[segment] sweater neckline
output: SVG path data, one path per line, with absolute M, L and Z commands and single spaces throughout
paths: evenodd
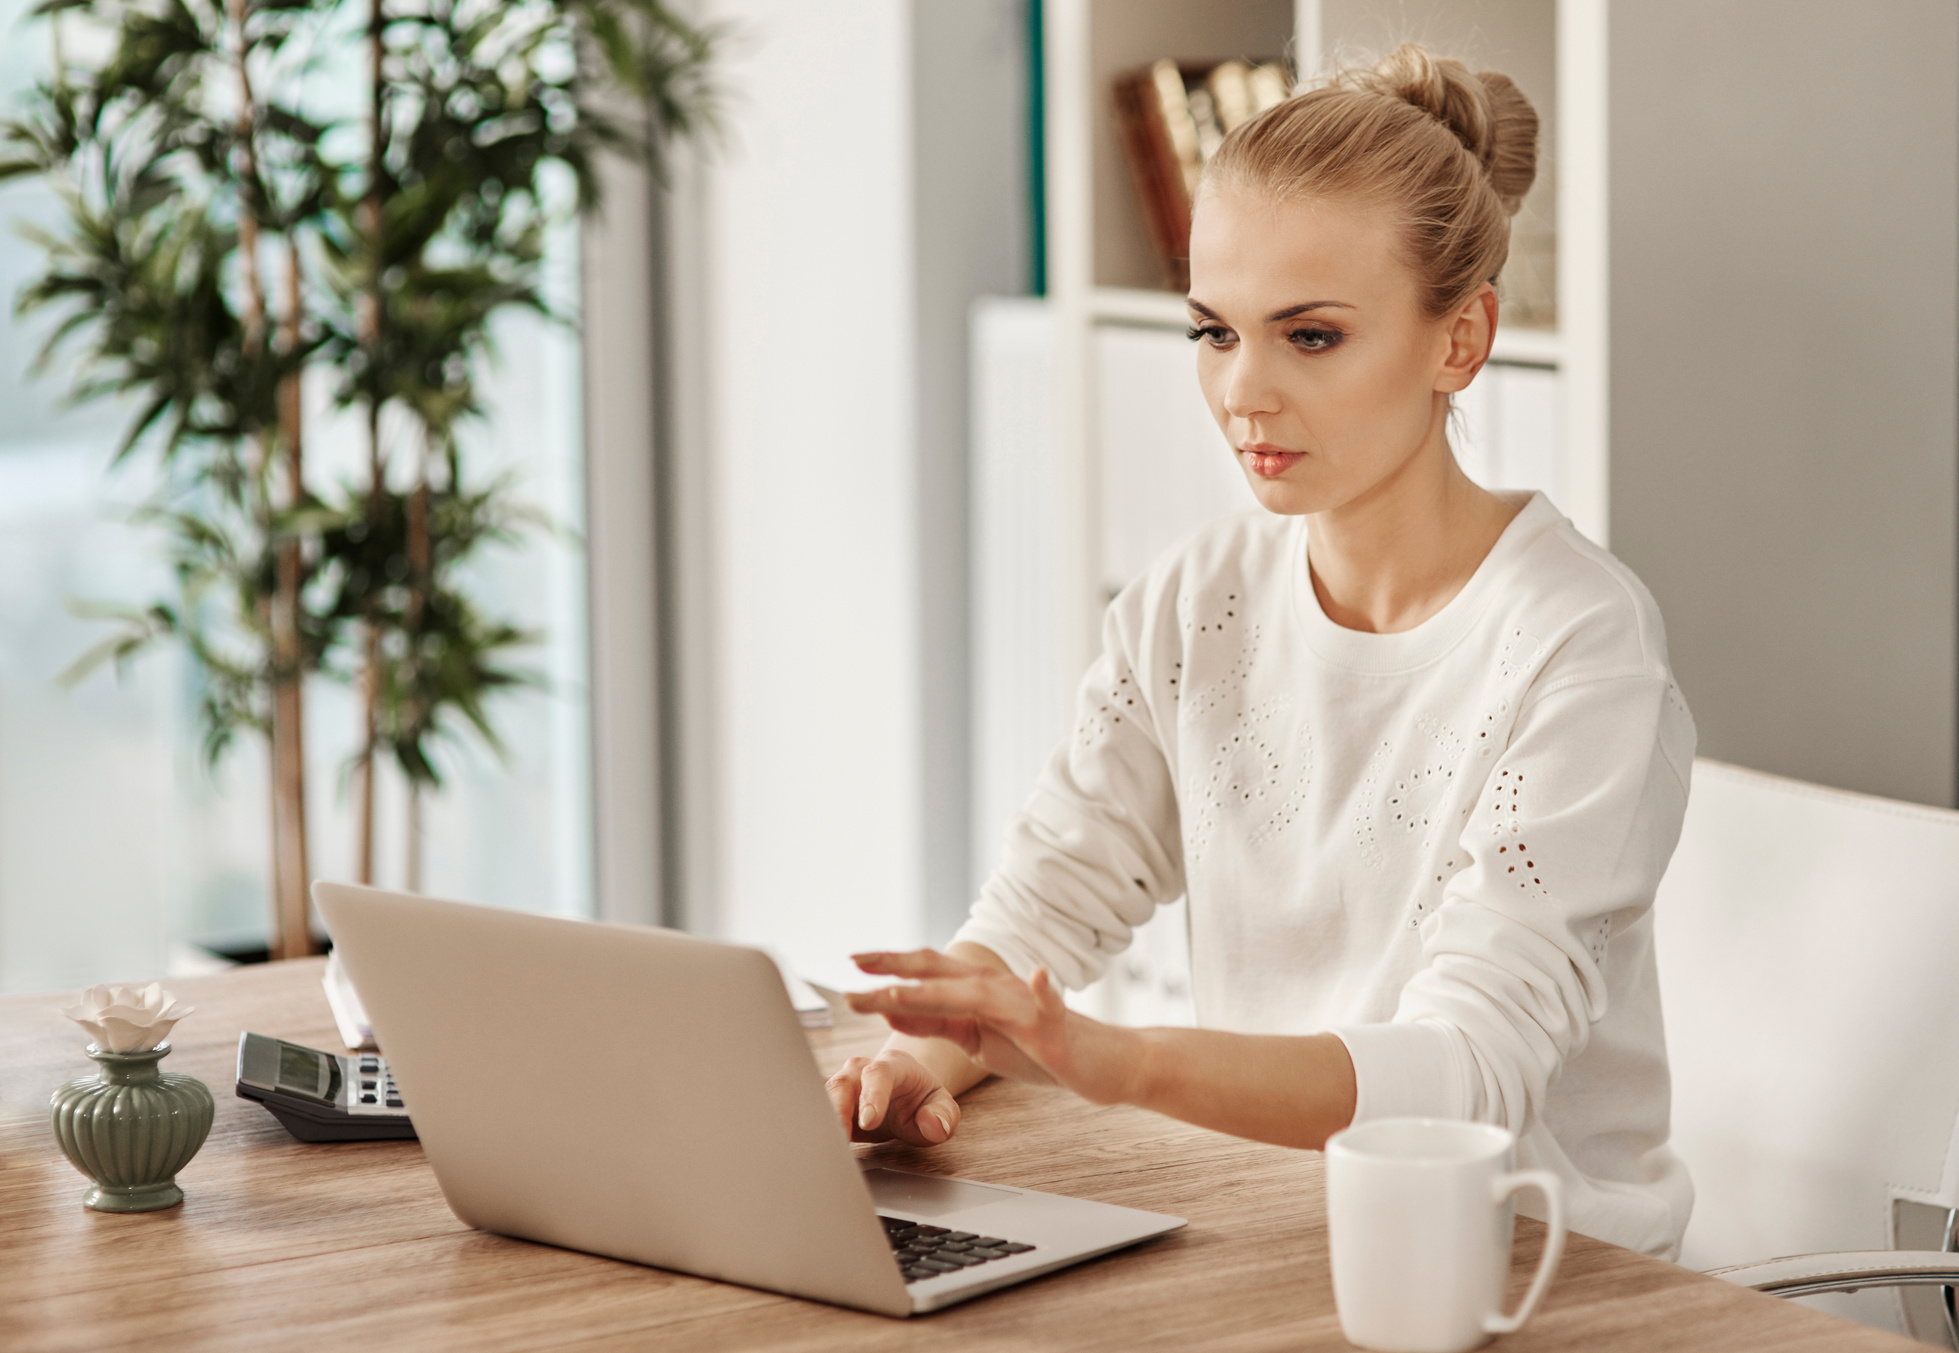
M 1495 594 L 1497 580 L 1533 538 L 1560 518 L 1558 512 L 1541 492 L 1498 494 L 1512 503 L 1522 498 L 1523 504 L 1463 587 L 1436 613 L 1409 630 L 1385 634 L 1354 630 L 1339 625 L 1326 615 L 1311 581 L 1309 532 L 1303 516 L 1295 523 L 1290 572 L 1294 612 L 1309 647 L 1320 658 L 1347 669 L 1379 674 L 1403 673 L 1428 664 L 1451 650 L 1469 634 Z

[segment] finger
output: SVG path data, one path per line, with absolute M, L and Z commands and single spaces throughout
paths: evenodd
M 899 985 L 851 996 L 852 1009 L 865 1013 L 929 1014 L 970 1017 L 1003 1024 L 1022 1024 L 1036 1017 L 1039 1011 L 1028 985 L 1011 978 L 989 973 L 979 976 L 933 980 L 911 985 Z
M 888 1020 L 894 1016 L 921 1016 L 973 1020 L 1002 1025 L 1018 1025 L 1031 1013 L 1031 998 L 1023 991 L 1018 1000 L 962 985 L 963 978 L 947 982 L 936 982 L 923 985 L 887 988 L 875 993 L 863 993 L 852 1001 L 853 1008 L 859 1012 L 882 1015 Z
M 884 1120 L 889 1104 L 892 1088 L 891 1072 L 887 1063 L 874 1060 L 865 1066 L 861 1074 L 856 1123 L 859 1128 L 867 1131 L 876 1129 Z
M 853 1057 L 826 1081 L 825 1085 L 834 1109 L 848 1134 L 851 1127 L 853 1114 L 859 1099 L 859 1080 L 861 1070 L 868 1060 L 860 1057 Z
M 873 974 L 913 978 L 965 976 L 992 970 L 928 949 L 900 953 L 892 952 L 869 952 L 852 955 L 852 959 L 862 971 Z
M 855 1013 L 866 1014 L 883 1014 L 890 1004 L 884 998 L 884 993 L 892 988 L 880 988 L 870 991 L 844 993 L 846 1003 Z
M 943 1087 L 931 1094 L 915 1115 L 918 1134 L 929 1144 L 943 1143 L 956 1131 L 960 1118 L 960 1108 L 956 1099 Z

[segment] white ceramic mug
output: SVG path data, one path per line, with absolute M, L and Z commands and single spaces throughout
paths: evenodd
M 1370 1121 L 1335 1134 L 1326 1146 L 1327 1207 L 1333 1284 L 1342 1331 L 1350 1343 L 1381 1353 L 1460 1353 L 1520 1327 L 1538 1304 L 1560 1260 L 1566 1234 L 1563 1189 L 1559 1177 L 1545 1170 L 1514 1171 L 1515 1136 L 1503 1128 L 1468 1122 L 1405 1118 Z M 1517 1312 L 1507 1316 L 1501 1311 L 1511 1252 L 1514 1194 L 1525 1187 L 1541 1190 L 1548 1207 L 1549 1231 L 1537 1272 Z

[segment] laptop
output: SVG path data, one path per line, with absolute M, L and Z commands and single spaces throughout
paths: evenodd
M 1184 1219 L 997 1184 L 905 1171 L 858 1159 L 848 1144 L 775 965 L 764 952 L 662 930 L 548 917 L 319 881 L 312 894 L 388 1060 L 445 1198 L 459 1220 L 481 1230 L 897 1317 L 931 1311 L 1169 1232 Z

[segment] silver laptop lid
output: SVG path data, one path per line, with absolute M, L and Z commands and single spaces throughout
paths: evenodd
M 766 954 L 661 930 L 560 919 L 322 882 L 312 893 L 394 1070 L 445 1198 L 461 1221 L 484 1230 L 894 1315 L 908 1315 L 913 1305 L 777 972 Z

